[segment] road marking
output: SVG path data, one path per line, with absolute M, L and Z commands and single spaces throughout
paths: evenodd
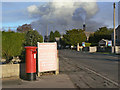
M 66 58 L 62 56 L 63 59 L 69 59 L 67 58 Z
M 119 87 L 120 87 L 118 83 L 106 77 L 101 74 L 94 71 L 86 67 L 83 68 L 97 75 L 110 82 Z
M 97 71 L 93 71 L 93 70 L 88 68 L 84 66 L 82 67 L 78 66 L 78 67 L 83 69 L 83 68 L 97 75 L 98 76 L 99 76 L 104 79 L 112 83 L 118 87 L 120 87 L 118 83 L 106 77 L 101 74 L 96 72 Z M 67 58 L 66 58 L 62 56 L 63 59 L 69 59 Z

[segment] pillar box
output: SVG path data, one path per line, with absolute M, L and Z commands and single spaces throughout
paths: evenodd
M 32 81 L 32 80 L 36 80 L 36 56 L 37 50 L 36 52 L 37 47 L 29 46 L 27 46 L 25 47 L 26 51 L 26 70 L 27 80 Z

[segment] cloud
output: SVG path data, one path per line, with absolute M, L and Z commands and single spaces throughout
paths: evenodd
M 102 23 L 98 23 L 94 21 L 91 20 L 91 19 L 98 11 L 99 10 L 96 2 L 95 1 L 97 0 L 93 0 L 93 2 L 64 2 L 64 0 L 60 0 L 59 2 L 56 2 L 56 0 L 53 0 L 53 2 L 50 2 L 39 6 L 33 5 L 28 7 L 27 9 L 29 13 L 31 16 L 31 18 L 37 18 L 37 20 L 32 22 L 31 25 L 32 23 L 33 28 L 34 28 L 40 32 L 44 35 L 45 35 L 47 27 L 48 25 L 48 29 L 50 33 L 50 30 L 54 30 L 52 31 L 59 30 L 60 32 L 64 32 L 66 30 L 64 29 L 77 28 L 81 28 L 82 30 L 82 26 L 85 21 L 88 25 L 87 26 L 94 26 L 92 29 L 92 27 L 89 29 L 89 28 L 86 30 L 92 30 L 93 31 L 97 29 L 98 27 L 102 25 Z
M 118 3 L 118 23 L 120 26 L 120 0 Z
M 32 14 L 35 14 L 39 13 L 39 10 L 37 6 L 36 5 L 32 5 L 27 8 L 28 12 Z

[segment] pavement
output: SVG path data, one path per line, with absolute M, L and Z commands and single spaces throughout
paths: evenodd
M 14 78 L 7 78 L 3 80 L 2 81 L 2 88 L 75 88 L 74 84 L 73 84 L 68 76 L 69 75 L 64 74 L 60 74 L 58 75 L 44 75 L 40 77 L 39 78 L 38 76 L 36 81 L 28 81 L 13 77 Z

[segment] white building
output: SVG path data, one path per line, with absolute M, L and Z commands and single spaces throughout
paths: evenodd
M 108 46 L 108 43 L 110 40 L 103 39 L 99 41 L 99 46 Z

